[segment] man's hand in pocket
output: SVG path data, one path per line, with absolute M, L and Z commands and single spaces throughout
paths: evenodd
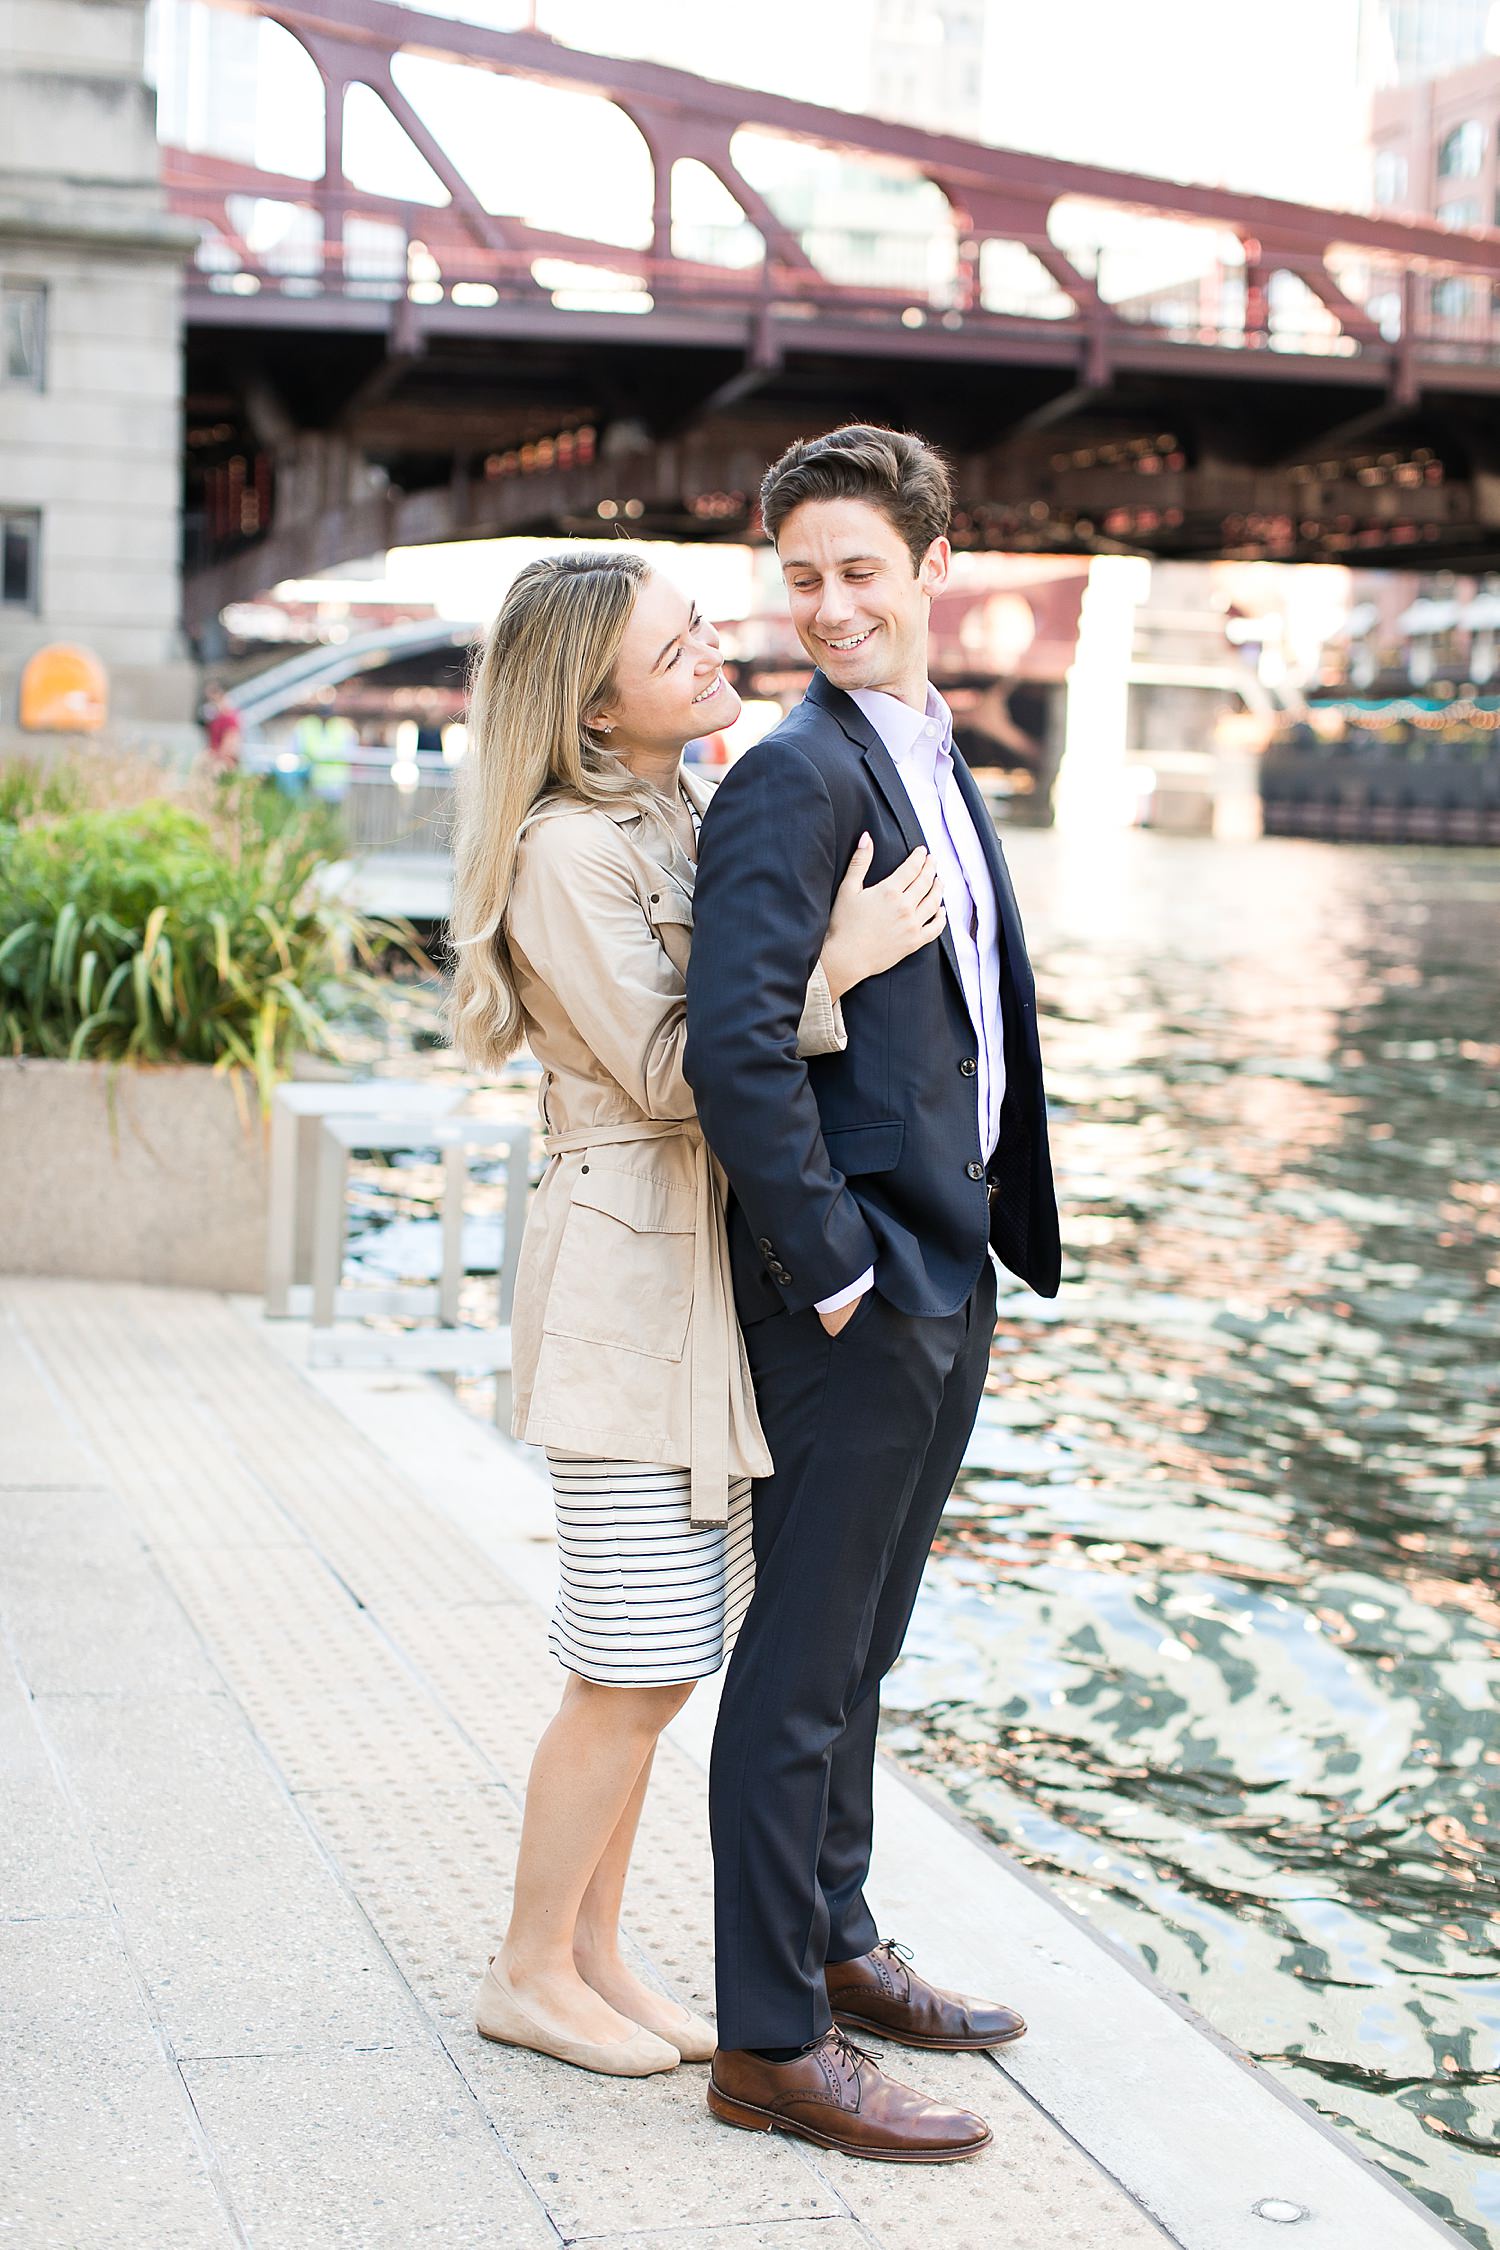
M 820 1312 L 818 1316 L 827 1333 L 832 1337 L 836 1337 L 850 1321 L 863 1303 L 867 1291 L 835 1311 L 824 1313 Z

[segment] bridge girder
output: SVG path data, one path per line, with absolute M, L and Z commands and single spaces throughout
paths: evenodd
M 1428 220 L 1338 212 L 1046 159 L 712 81 L 652 63 L 583 54 L 537 33 L 507 33 L 374 0 L 250 0 L 300 41 L 322 75 L 328 108 L 323 175 L 308 183 L 211 156 L 163 151 L 172 203 L 216 230 L 219 265 L 188 288 L 190 451 L 222 517 L 189 578 L 189 618 L 200 623 L 220 601 L 393 542 L 625 525 L 682 536 L 746 536 L 760 467 L 789 436 L 854 417 L 916 424 L 949 447 L 960 467 L 961 540 L 1072 552 L 1265 553 L 1296 559 L 1490 564 L 1500 559 L 1491 410 L 1500 382 L 1500 232 L 1451 232 Z M 398 81 L 406 55 L 436 58 L 610 101 L 640 132 L 655 180 L 648 236 L 632 247 L 564 235 L 488 209 Z M 828 273 L 741 168 L 734 135 L 749 126 L 932 182 L 950 212 L 954 273 L 939 292 L 856 285 Z M 1058 210 L 1071 201 L 1214 229 L 1237 244 L 1238 325 L 1210 303 L 1165 324 L 1161 307 L 1111 302 L 1061 239 Z M 343 102 L 354 84 L 370 87 L 440 180 L 447 203 L 420 206 L 351 186 L 344 167 Z M 671 219 L 672 168 L 690 158 L 714 172 L 762 235 L 761 261 L 738 269 L 679 254 Z M 1059 291 L 1059 318 L 1007 315 L 984 301 L 982 258 L 1002 242 L 1026 250 Z M 642 315 L 565 310 L 536 279 L 544 257 L 602 269 L 641 293 Z M 270 201 L 312 213 L 320 246 L 312 266 L 250 251 L 237 214 Z M 377 221 L 402 245 L 399 268 L 372 280 L 345 253 L 354 220 Z M 1314 311 L 1300 340 L 1275 331 L 1268 290 L 1274 272 L 1296 275 Z M 519 457 L 583 427 L 595 436 L 594 457 L 562 468 Z M 1439 311 L 1433 277 L 1468 292 L 1463 320 Z M 1148 440 L 1166 431 L 1181 441 L 1154 459 Z
M 1360 455 L 1259 465 L 1195 446 L 1191 432 L 1155 431 L 1147 452 L 1096 411 L 1090 422 L 956 455 L 956 546 L 1051 554 L 1144 553 L 1167 559 L 1249 558 L 1473 570 L 1500 567 L 1500 473 L 1494 466 L 1454 475 L 1413 430 L 1377 452 L 1378 436 L 1366 439 Z M 249 597 L 282 578 L 304 577 L 386 548 L 510 536 L 636 536 L 686 541 L 758 538 L 757 488 L 766 463 L 811 423 L 764 416 L 696 428 L 675 441 L 621 446 L 583 462 L 489 475 L 461 460 L 445 480 L 414 491 L 357 489 L 369 465 L 343 437 L 301 439 L 297 469 L 310 505 L 281 519 L 268 537 L 189 580 L 190 621 L 201 626 L 227 601 Z

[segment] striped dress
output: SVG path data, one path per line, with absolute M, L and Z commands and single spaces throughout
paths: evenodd
M 727 1525 L 693 1529 L 689 1511 L 689 1473 L 687 1469 L 596 1460 L 547 1449 L 556 1507 L 560 1584 L 549 1635 L 550 1651 L 565 1668 L 601 1685 L 660 1685 L 690 1682 L 714 1673 L 727 1660 L 754 1586 L 750 1478 L 732 1481 Z

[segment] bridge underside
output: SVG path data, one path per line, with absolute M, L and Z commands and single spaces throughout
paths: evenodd
M 1378 363 L 1326 354 L 1225 351 L 1131 337 L 1089 381 L 1074 336 L 1049 337 L 1045 323 L 1018 324 L 998 357 L 994 341 L 804 317 L 754 325 L 658 308 L 649 320 L 505 305 L 480 311 L 344 300 L 334 327 L 327 301 L 235 303 L 228 319 L 208 291 L 193 291 L 189 332 L 189 518 L 199 537 L 187 604 L 200 626 L 225 602 L 389 546 L 516 534 L 571 535 L 621 528 L 644 536 L 739 540 L 756 533 L 755 493 L 763 467 L 791 438 L 857 418 L 917 428 L 947 448 L 958 466 L 957 545 L 1055 553 L 1134 553 L 1478 569 L 1500 567 L 1500 370 L 1462 369 L 1462 388 L 1428 368 L 1413 403 L 1400 404 Z

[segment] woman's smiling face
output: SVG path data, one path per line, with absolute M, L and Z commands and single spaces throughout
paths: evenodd
M 793 622 L 805 651 L 833 684 L 843 689 L 871 689 L 920 700 L 925 693 L 928 619 L 932 596 L 946 583 L 950 550 L 946 538 L 934 539 L 916 564 L 903 538 L 881 508 L 859 499 L 809 500 L 790 512 L 779 528 L 777 547 Z
M 661 751 L 680 750 L 687 742 L 731 726 L 740 713 L 739 697 L 723 676 L 718 635 L 699 609 L 667 579 L 654 569 L 642 584 L 625 630 L 615 668 L 615 692 L 598 713 L 589 716 L 608 723 L 604 741 L 620 756 L 636 750 Z

